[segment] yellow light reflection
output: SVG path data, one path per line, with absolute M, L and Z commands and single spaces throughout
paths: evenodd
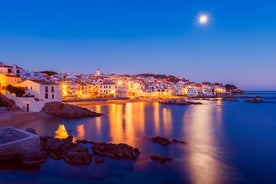
M 98 135 L 102 132 L 101 129 L 101 121 L 102 117 L 96 117 L 96 128 L 98 136 L 100 136 Z M 96 109 L 95 109 L 97 113 L 101 113 L 101 106 L 100 105 L 96 105 Z
M 216 116 L 218 124 L 222 125 L 221 124 L 222 120 L 222 98 L 217 98 L 219 99 L 215 102 L 217 102 L 216 107 Z
M 76 127 L 78 135 L 77 136 L 78 139 L 81 140 L 85 139 L 85 133 L 86 135 L 84 124 L 79 124 L 81 125 L 77 125 L 77 127 Z
M 210 183 L 214 184 L 217 183 L 221 183 L 222 170 L 221 163 L 215 158 L 218 154 L 217 152 L 215 140 L 213 136 L 213 116 L 214 106 L 207 104 L 209 105 L 194 106 L 190 106 L 186 113 L 184 115 L 185 131 L 186 139 L 189 144 L 187 144 L 188 151 L 187 158 L 189 163 L 187 166 L 192 178 L 195 184 Z
M 138 125 L 140 125 L 139 129 L 141 132 L 145 132 L 145 103 L 143 102 L 139 102 L 139 111 L 138 111 L 139 113 L 134 112 L 136 113 L 134 114 L 138 114 L 136 115 L 140 117 L 138 118 L 137 119 L 139 120 Z
M 172 120 L 171 109 L 167 108 L 163 108 L 163 113 L 162 111 L 163 115 L 164 127 L 164 131 L 168 136 L 171 132 L 172 128 Z
M 134 146 L 135 144 L 135 129 L 133 121 L 133 103 L 127 103 L 125 107 L 125 130 L 126 136 L 128 139 L 128 141 L 127 141 L 129 144 Z
M 69 137 L 69 136 L 65 127 L 64 124 L 59 124 L 59 126 L 55 133 L 55 136 L 53 137 L 60 139 L 65 139 Z
M 123 105 L 121 104 L 111 104 L 110 111 L 110 117 L 109 115 L 110 122 L 110 126 L 111 132 L 112 142 L 116 143 L 120 143 L 124 141 L 123 136 Z
M 154 108 L 153 106 L 154 110 L 154 124 L 155 134 L 158 135 L 160 134 L 160 108 L 159 110 L 160 104 L 157 102 L 156 102 L 153 104 Z

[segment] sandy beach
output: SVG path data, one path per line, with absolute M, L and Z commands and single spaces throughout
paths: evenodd
M 3 111 L 1 112 L 0 113 L 0 127 L 11 127 L 21 128 L 28 124 L 34 124 L 42 121 L 48 121 L 49 123 L 55 119 L 58 119 L 46 113 L 40 112 L 17 112 L 7 111 Z

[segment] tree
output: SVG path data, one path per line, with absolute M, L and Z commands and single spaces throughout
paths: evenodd
M 231 84 L 226 84 L 225 87 L 227 91 L 237 90 L 237 87 L 235 85 Z
M 57 74 L 57 72 L 53 71 L 41 71 L 41 73 L 44 73 L 48 75 L 49 76 L 51 76 Z
M 25 89 L 22 87 L 17 87 L 10 85 L 9 84 L 6 88 L 6 90 L 10 92 L 10 93 L 14 93 L 16 96 L 17 97 L 22 97 L 25 93 Z

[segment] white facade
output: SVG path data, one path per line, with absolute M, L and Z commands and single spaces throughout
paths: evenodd
M 127 98 L 127 94 L 128 88 L 127 86 L 117 86 L 116 90 L 115 91 L 114 98 Z
M 202 92 L 203 96 L 210 96 L 208 97 L 213 96 L 217 95 L 215 94 L 217 93 L 213 92 L 213 87 L 212 87 L 209 85 L 202 85 Z
M 62 98 L 60 86 L 59 85 L 55 83 L 37 80 L 26 80 L 22 82 L 15 85 L 19 87 L 24 87 L 26 88 L 27 96 L 34 96 L 37 100 L 44 101 L 61 101 Z
M 8 75 L 17 76 L 19 77 L 23 69 L 22 68 L 17 66 L 18 65 L 9 66 L 2 63 L 0 63 L 0 73 L 6 74 Z
M 116 89 L 116 85 L 114 83 L 110 84 L 106 84 L 104 83 L 99 85 L 99 89 L 100 95 L 113 94 L 114 94 Z
M 9 98 L 15 101 L 16 104 L 24 110 L 26 111 L 35 112 L 40 111 L 43 106 L 48 102 L 57 101 L 61 101 L 62 99 L 61 90 L 59 85 L 55 83 L 45 82 L 46 81 L 32 80 L 26 80 L 22 82 L 15 85 L 18 87 L 24 87 L 26 90 L 26 96 L 24 97 L 16 97 L 12 95 L 9 95 Z
M 184 94 L 186 94 L 188 96 L 194 97 L 199 95 L 199 91 L 198 88 L 194 87 L 185 87 L 184 90 Z

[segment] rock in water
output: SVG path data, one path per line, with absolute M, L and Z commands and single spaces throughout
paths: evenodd
M 42 147 L 46 154 L 55 159 L 63 159 L 67 162 L 73 164 L 88 164 L 91 162 L 92 156 L 89 152 L 88 149 L 78 144 L 72 143 L 72 137 L 68 137 L 67 139 L 59 139 L 52 137 L 41 137 Z
M 104 163 L 104 160 L 100 158 L 94 158 L 94 160 L 97 164 L 102 163 Z
M 138 150 L 136 147 L 136 149 L 129 145 L 123 143 L 117 144 L 110 143 L 106 143 L 102 142 L 104 143 L 94 143 L 94 145 L 92 147 L 93 153 L 98 155 L 105 156 L 115 159 L 120 159 L 124 158 L 127 159 L 136 160 L 136 154 L 138 154 Z
M 159 136 L 157 136 L 150 139 L 154 142 L 165 146 L 166 145 L 168 145 L 172 142 L 167 138 Z
M 44 112 L 48 113 L 55 116 L 66 118 L 75 118 L 90 117 L 99 116 L 102 114 L 94 112 L 93 112 L 85 108 L 79 107 L 74 105 L 66 104 L 65 104 L 61 102 L 49 102 L 45 104 L 41 111 Z
M 172 160 L 172 158 L 168 157 L 163 157 L 156 155 L 152 155 L 151 158 L 152 160 L 157 161 L 162 164 L 168 162 Z

